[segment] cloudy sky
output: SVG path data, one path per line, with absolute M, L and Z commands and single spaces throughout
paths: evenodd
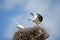
M 50 37 L 46 40 L 60 40 L 60 0 L 0 0 L 0 40 L 12 40 L 12 39 L 14 32 L 16 32 L 17 31 L 16 24 L 18 22 L 26 28 L 36 25 L 35 24 L 27 19 L 30 17 L 33 17 L 29 14 L 32 12 L 33 13 L 37 13 L 35 12 L 39 13 L 44 17 L 43 22 L 44 27 L 49 31 Z

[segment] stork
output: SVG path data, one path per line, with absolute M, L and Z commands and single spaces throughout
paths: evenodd
M 33 14 L 34 18 L 30 18 L 28 19 L 36 23 L 37 25 L 42 23 L 43 17 L 38 13 L 33 13 L 35 14 L 31 13 L 32 16 Z
M 16 26 L 19 30 L 23 30 L 24 28 L 21 24 L 20 26 L 18 22 L 17 22 Z

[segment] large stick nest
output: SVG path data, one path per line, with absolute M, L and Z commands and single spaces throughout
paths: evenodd
M 34 26 L 36 27 L 29 28 L 22 30 L 20 30 L 16 32 L 15 33 L 13 37 L 13 40 L 44 40 L 48 38 L 49 36 L 48 32 L 43 28 L 42 27 Z

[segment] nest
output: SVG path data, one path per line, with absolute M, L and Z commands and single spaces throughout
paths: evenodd
M 16 32 L 15 33 L 13 37 L 13 40 L 44 40 L 48 38 L 49 36 L 48 32 L 44 29 L 45 28 L 34 26 L 36 27 L 29 28 L 22 30 L 20 30 Z

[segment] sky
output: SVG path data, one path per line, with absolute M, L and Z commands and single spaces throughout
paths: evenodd
M 36 24 L 28 20 L 29 17 L 31 17 L 33 16 L 29 14 L 32 12 L 33 13 L 40 13 L 43 17 L 43 23 L 44 27 L 48 30 L 49 34 L 50 35 L 48 39 L 45 40 L 60 40 L 60 0 L 0 0 L 0 40 L 12 40 L 13 34 L 17 31 L 16 24 L 18 22 L 20 22 L 18 23 L 22 25 L 26 28 L 31 27 L 35 25 Z

